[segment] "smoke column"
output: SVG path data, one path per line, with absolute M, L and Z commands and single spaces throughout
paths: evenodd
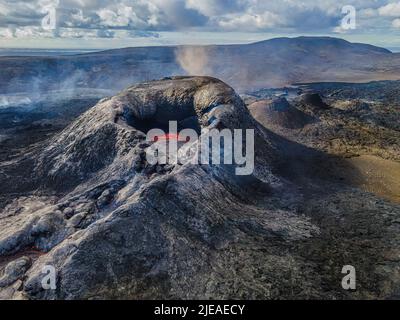
M 210 75 L 211 71 L 209 64 L 209 56 L 206 47 L 184 46 L 186 47 L 181 47 L 176 50 L 175 54 L 177 63 L 186 71 L 188 75 L 201 76 Z

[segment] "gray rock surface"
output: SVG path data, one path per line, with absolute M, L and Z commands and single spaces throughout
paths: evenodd
M 260 100 L 253 103 L 249 105 L 249 109 L 254 118 L 259 122 L 265 126 L 268 126 L 268 124 L 280 126 L 284 128 L 295 129 L 303 128 L 305 125 L 314 121 L 314 118 L 304 113 L 290 105 L 290 104 L 284 97 L 280 97 L 275 99 L 269 100 Z
M 31 259 L 28 257 L 23 257 L 18 259 L 11 262 L 5 267 L 3 275 L 0 279 L 0 287 L 6 287 L 14 283 L 24 275 L 26 271 L 30 268 L 31 264 Z
M 14 176 L 15 184 L 8 193 L 9 203 L 0 213 L 0 275 L 8 284 L 0 290 L 0 298 L 13 299 L 250 299 L 324 298 L 328 299 L 397 297 L 399 290 L 399 235 L 400 207 L 361 190 L 337 181 L 328 172 L 315 172 L 315 163 L 332 163 L 332 157 L 287 140 L 264 128 L 253 119 L 242 101 L 231 88 L 217 79 L 205 77 L 178 77 L 141 84 L 128 88 L 116 96 L 100 102 L 36 151 L 17 161 L 1 164 L 2 180 Z M 145 131 L 174 119 L 187 125 L 186 118 L 194 118 L 202 129 L 217 123 L 221 129 L 255 129 L 256 158 L 254 175 L 236 177 L 233 165 L 179 165 L 164 167 L 148 164 L 143 154 L 150 143 L 145 141 Z M 341 267 L 352 263 L 358 271 L 359 289 L 354 292 L 344 291 L 341 286 Z M 31 267 L 17 269 L 18 277 L 9 275 L 7 264 L 18 265 L 18 257 L 30 248 L 35 248 Z M 49 265 L 56 269 L 56 290 L 44 290 L 42 286 L 43 268 Z M 28 162 L 30 171 L 24 173 L 25 179 L 17 179 Z

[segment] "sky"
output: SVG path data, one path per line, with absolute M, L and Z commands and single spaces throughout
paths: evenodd
M 293 37 L 302 35 L 317 36 L 324 35 L 343 38 L 350 41 L 368 43 L 388 48 L 400 48 L 400 1 L 382 0 L 253 0 L 23 0 L 0 0 L 0 48 L 32 48 L 101 49 L 134 46 L 192 44 L 215 44 L 248 43 L 283 36 Z

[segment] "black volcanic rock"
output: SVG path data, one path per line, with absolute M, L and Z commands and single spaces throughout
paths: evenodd
M 30 155 L 34 167 L 29 178 L 35 181 L 32 188 L 48 192 L 65 192 L 55 201 L 43 202 L 30 211 L 28 203 L 36 201 L 32 197 L 25 198 L 26 211 L 21 209 L 21 203 L 8 206 L 3 211 L 5 218 L 0 220 L 0 255 L 10 256 L 32 246 L 44 253 L 33 265 L 27 274 L 24 291 L 31 298 L 87 298 L 92 297 L 125 298 L 183 296 L 188 294 L 185 288 L 174 288 L 187 277 L 172 270 L 184 268 L 190 273 L 198 273 L 198 258 L 208 255 L 208 247 L 224 248 L 229 240 L 241 235 L 240 227 L 232 233 L 229 220 L 233 210 L 237 212 L 244 211 L 241 220 L 248 214 L 259 214 L 251 205 L 248 197 L 269 192 L 273 184 L 277 183 L 270 170 L 277 153 L 273 144 L 266 140 L 267 133 L 256 128 L 255 135 L 257 147 L 254 175 L 242 178 L 235 176 L 233 165 L 202 166 L 187 164 L 166 169 L 146 163 L 145 150 L 148 146 L 144 133 L 133 126 L 144 121 L 155 128 L 171 120 L 181 121 L 194 116 L 202 128 L 212 125 L 228 129 L 255 128 L 255 124 L 244 104 L 234 90 L 217 79 L 205 77 L 178 77 L 130 87 L 111 99 L 102 100 L 54 138 L 39 153 Z M 59 291 L 45 291 L 41 286 L 42 267 L 49 264 L 55 267 L 60 276 Z M 305 235 L 300 234 L 303 227 L 299 224 L 299 234 L 293 233 L 293 237 L 307 237 L 309 225 L 304 229 Z M 181 236 L 188 237 L 188 244 L 175 247 Z M 18 210 L 18 223 L 9 224 Z M 14 191 L 24 187 L 15 182 Z M 230 201 L 232 205 L 224 208 L 224 201 Z M 14 171 L 18 171 L 18 164 L 12 164 Z M 193 291 L 192 296 L 206 294 Z M 126 290 L 120 291 L 120 287 L 126 285 Z M 258 232 L 269 233 L 261 228 Z M 225 236 L 223 230 L 230 230 Z M 204 271 L 211 267 L 204 265 Z
M 315 110 L 321 110 L 328 109 L 329 107 L 322 99 L 320 95 L 317 93 L 305 93 L 300 96 L 300 101 L 303 103 L 312 107 L 314 107 Z
M 231 129 L 252 128 L 252 119 L 242 101 L 230 87 L 218 80 L 207 77 L 175 77 L 169 79 L 140 84 L 128 88 L 113 98 L 100 101 L 97 105 L 84 114 L 74 123 L 57 136 L 40 154 L 35 161 L 36 172 L 41 172 L 38 185 L 65 190 L 73 187 L 88 179 L 95 173 L 97 180 L 103 171 L 107 179 L 116 170 L 114 178 L 121 179 L 128 174 L 132 167 L 140 166 L 144 151 L 141 145 L 148 130 L 155 128 L 167 130 L 169 120 L 177 121 L 179 130 L 189 126 L 195 129 L 208 127 L 213 121 L 218 120 L 220 126 Z M 264 162 L 274 157 L 274 153 L 259 147 Z
M 101 101 L 41 147 L 0 165 L 0 183 L 9 186 L 0 190 L 0 196 L 8 195 L 8 203 L 0 212 L 0 280 L 0 299 L 296 299 L 390 298 L 397 294 L 400 283 L 396 262 L 400 245 L 399 206 L 337 181 L 332 165 L 337 159 L 295 143 L 265 129 L 253 119 L 243 102 L 231 87 L 213 77 L 176 77 L 132 86 L 113 97 Z M 155 126 L 165 125 L 167 119 L 180 121 L 182 127 L 198 124 L 200 128 L 255 129 L 255 171 L 249 176 L 235 176 L 235 165 L 198 165 L 187 163 L 182 165 L 162 166 L 147 163 L 144 153 L 151 143 L 144 140 L 145 131 Z M 341 269 L 350 262 L 357 268 L 358 291 L 344 291 L 341 286 Z M 44 266 L 54 266 L 56 273 L 56 290 L 45 290 L 42 285 Z M 286 112 L 292 108 L 282 101 L 271 109 L 275 112 Z

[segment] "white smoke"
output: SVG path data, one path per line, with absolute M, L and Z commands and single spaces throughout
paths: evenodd
M 21 95 L 0 95 L 0 108 L 6 108 L 14 106 L 23 105 L 28 105 L 33 102 L 32 101 L 29 97 Z
M 176 60 L 180 67 L 186 71 L 188 75 L 200 76 L 211 75 L 212 69 L 210 65 L 210 61 L 208 52 L 207 47 L 193 46 L 187 46 L 183 47 L 179 47 L 175 52 Z

